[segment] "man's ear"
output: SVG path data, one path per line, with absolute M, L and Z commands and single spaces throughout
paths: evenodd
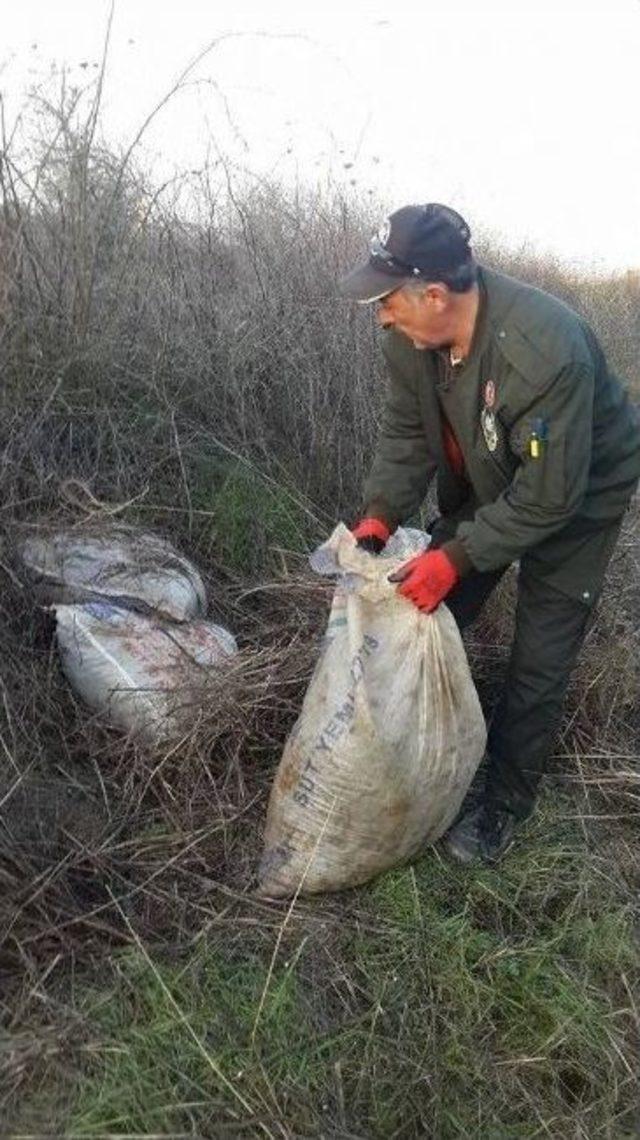
M 433 283 L 429 283 L 426 287 L 424 295 L 432 310 L 439 313 L 445 310 L 449 302 L 449 291 L 446 285 L 437 282 Z

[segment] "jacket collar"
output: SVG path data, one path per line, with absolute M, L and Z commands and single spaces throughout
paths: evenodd
M 482 266 L 478 266 L 478 275 L 486 296 L 486 319 L 499 334 L 502 325 L 508 322 L 509 316 L 517 301 L 521 288 L 521 283 L 512 278 Z

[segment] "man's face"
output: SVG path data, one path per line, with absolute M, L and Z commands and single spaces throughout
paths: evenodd
M 377 301 L 376 319 L 381 327 L 386 328 L 392 327 L 409 338 L 417 349 L 434 349 L 444 347 L 450 344 L 447 296 L 447 290 L 439 285 L 429 286 L 422 290 L 402 287 Z

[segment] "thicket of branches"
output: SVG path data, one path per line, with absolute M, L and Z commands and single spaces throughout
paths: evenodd
M 221 165 L 158 191 L 148 184 L 131 155 L 115 153 L 98 142 L 93 114 L 82 115 L 77 93 L 40 105 L 39 137 L 26 148 L 21 137 L 5 138 L 0 165 L 0 364 L 3 380 L 0 408 L 1 496 L 4 515 L 56 504 L 60 479 L 85 479 L 97 495 L 129 500 L 147 488 L 148 501 L 177 500 L 188 508 L 190 495 L 206 487 L 215 458 L 239 456 L 293 491 L 325 524 L 357 508 L 362 480 L 370 458 L 384 382 L 370 314 L 345 304 L 336 294 L 336 280 L 361 252 L 373 222 L 369 207 L 330 185 L 301 189 L 245 179 L 236 186 L 231 171 Z M 640 280 L 632 275 L 606 280 L 585 280 L 544 259 L 480 248 L 480 259 L 502 266 L 563 296 L 590 318 L 619 371 L 640 389 Z

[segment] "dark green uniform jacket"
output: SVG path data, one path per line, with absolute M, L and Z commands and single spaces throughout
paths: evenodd
M 512 278 L 483 268 L 479 269 L 480 305 L 469 357 L 455 368 L 446 367 L 442 353 L 416 349 L 408 338 L 393 331 L 384 334 L 384 349 L 391 377 L 376 456 L 365 489 L 366 508 L 394 526 L 410 517 L 421 505 L 432 477 L 437 473 L 439 506 L 444 515 L 460 518 L 453 553 L 460 569 L 494 570 L 526 555 L 537 560 L 540 572 L 564 591 L 587 601 L 600 580 L 600 562 L 611 554 L 610 536 L 627 505 L 640 475 L 640 428 L 620 382 L 610 370 L 590 326 L 560 300 Z M 463 452 L 467 478 L 454 475 L 443 448 L 441 410 L 445 412 Z M 583 552 L 589 564 L 578 570 Z

